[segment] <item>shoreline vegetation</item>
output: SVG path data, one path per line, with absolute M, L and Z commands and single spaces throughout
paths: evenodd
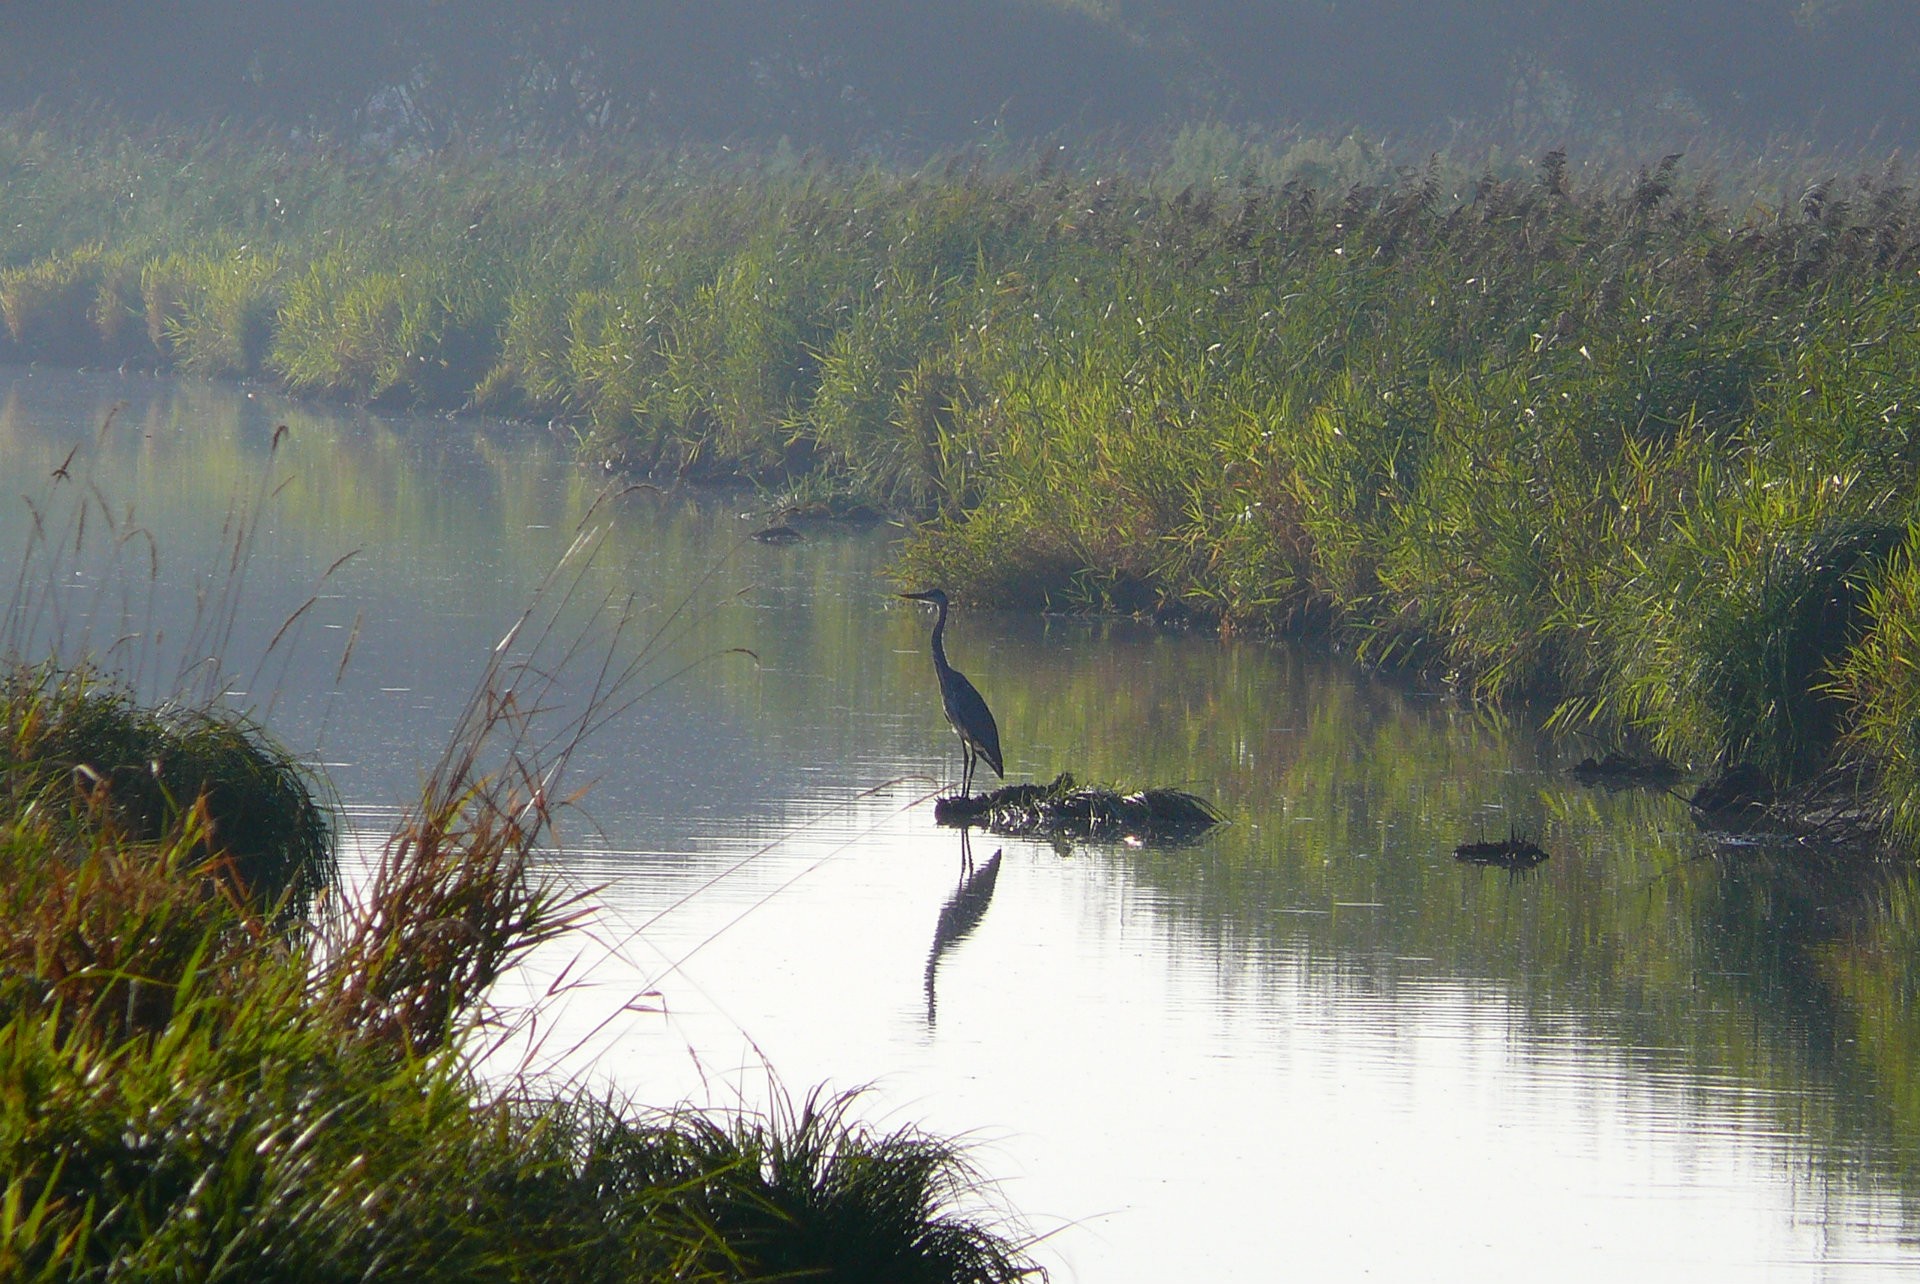
M 881 506 L 914 522 L 899 573 L 981 604 L 1130 611 L 1246 632 L 1321 634 L 1373 664 L 1411 667 L 1479 699 L 1535 703 L 1556 727 L 1705 775 L 1730 807 L 1761 803 L 1869 818 L 1901 850 L 1920 843 L 1920 568 L 1914 542 L 1920 355 L 1920 202 L 1894 163 L 1823 172 L 1804 156 L 1708 170 L 1678 155 L 1582 166 L 1555 150 L 1533 159 L 1437 157 L 1406 167 L 1362 140 L 1276 142 L 1215 127 L 1189 128 L 1152 161 L 964 152 L 917 170 L 847 165 L 777 151 L 749 158 L 556 154 L 366 156 L 310 139 L 65 127 L 0 121 L 0 175 L 10 216 L 0 231 L 0 359 L 119 365 L 274 381 L 293 391 L 385 405 L 548 419 L 571 431 L 582 459 L 634 472 L 753 482 L 795 508 Z
M 644 1108 L 585 1087 L 482 1072 L 486 1055 L 526 1030 L 488 997 L 495 981 L 531 951 L 572 931 L 588 913 L 586 897 L 535 872 L 535 852 L 553 840 L 568 756 L 586 734 L 645 694 L 647 653 L 623 657 L 631 615 L 611 601 L 577 624 L 581 572 L 605 531 L 588 525 L 493 655 L 445 751 L 363 877 L 341 879 L 322 784 L 257 725 L 222 704 L 225 657 L 195 658 L 158 702 L 136 690 L 134 674 L 164 682 L 164 659 L 131 594 L 104 658 L 89 659 L 95 621 L 54 601 L 82 563 L 96 569 L 104 631 L 118 583 L 140 581 L 149 547 L 72 458 L 32 504 L 37 530 L 0 623 L 0 1277 L 10 1280 L 722 1281 L 806 1278 L 982 1284 L 1045 1276 L 960 1145 L 908 1126 L 881 1131 L 854 1117 L 857 1094 L 776 1095 L 763 1114 Z M 239 596 L 257 508 L 239 502 L 229 519 L 227 581 L 210 594 L 212 628 L 187 643 L 226 635 L 218 622 Z M 596 665 L 593 702 L 566 714 L 556 693 L 571 663 Z

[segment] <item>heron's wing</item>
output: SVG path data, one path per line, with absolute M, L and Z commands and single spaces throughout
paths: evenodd
M 943 676 L 943 699 L 947 716 L 955 729 L 995 771 L 997 776 L 1005 779 L 997 725 L 983 697 L 965 676 L 950 667 Z

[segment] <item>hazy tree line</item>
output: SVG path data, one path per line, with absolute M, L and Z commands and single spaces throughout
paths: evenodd
M 1127 135 L 1194 117 L 1427 137 L 1450 128 L 1534 138 L 1577 131 L 1620 136 L 1806 137 L 1828 144 L 1906 142 L 1920 135 L 1920 7 L 1907 0 L 1112 0 L 378 0 L 145 0 L 0 0 L 0 109 L 104 107 L 128 117 L 255 122 L 435 145 L 453 138 L 558 140 L 621 132 L 668 141 L 788 139 L 800 147 L 917 149 L 996 135 Z

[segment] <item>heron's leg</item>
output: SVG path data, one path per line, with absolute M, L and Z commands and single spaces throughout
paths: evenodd
M 970 787 L 971 778 L 974 768 L 975 755 L 971 746 L 963 740 L 963 780 L 961 796 L 965 798 L 971 798 Z

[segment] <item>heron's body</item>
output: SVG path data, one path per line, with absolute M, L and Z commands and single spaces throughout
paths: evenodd
M 1003 763 L 996 722 L 984 699 L 970 681 L 949 663 L 944 650 L 943 637 L 948 611 L 948 600 L 943 590 L 934 589 L 902 596 L 935 604 L 938 611 L 931 638 L 932 655 L 946 717 L 963 744 L 963 796 L 969 793 L 976 761 L 983 761 L 995 771 L 997 777 L 1004 779 Z

